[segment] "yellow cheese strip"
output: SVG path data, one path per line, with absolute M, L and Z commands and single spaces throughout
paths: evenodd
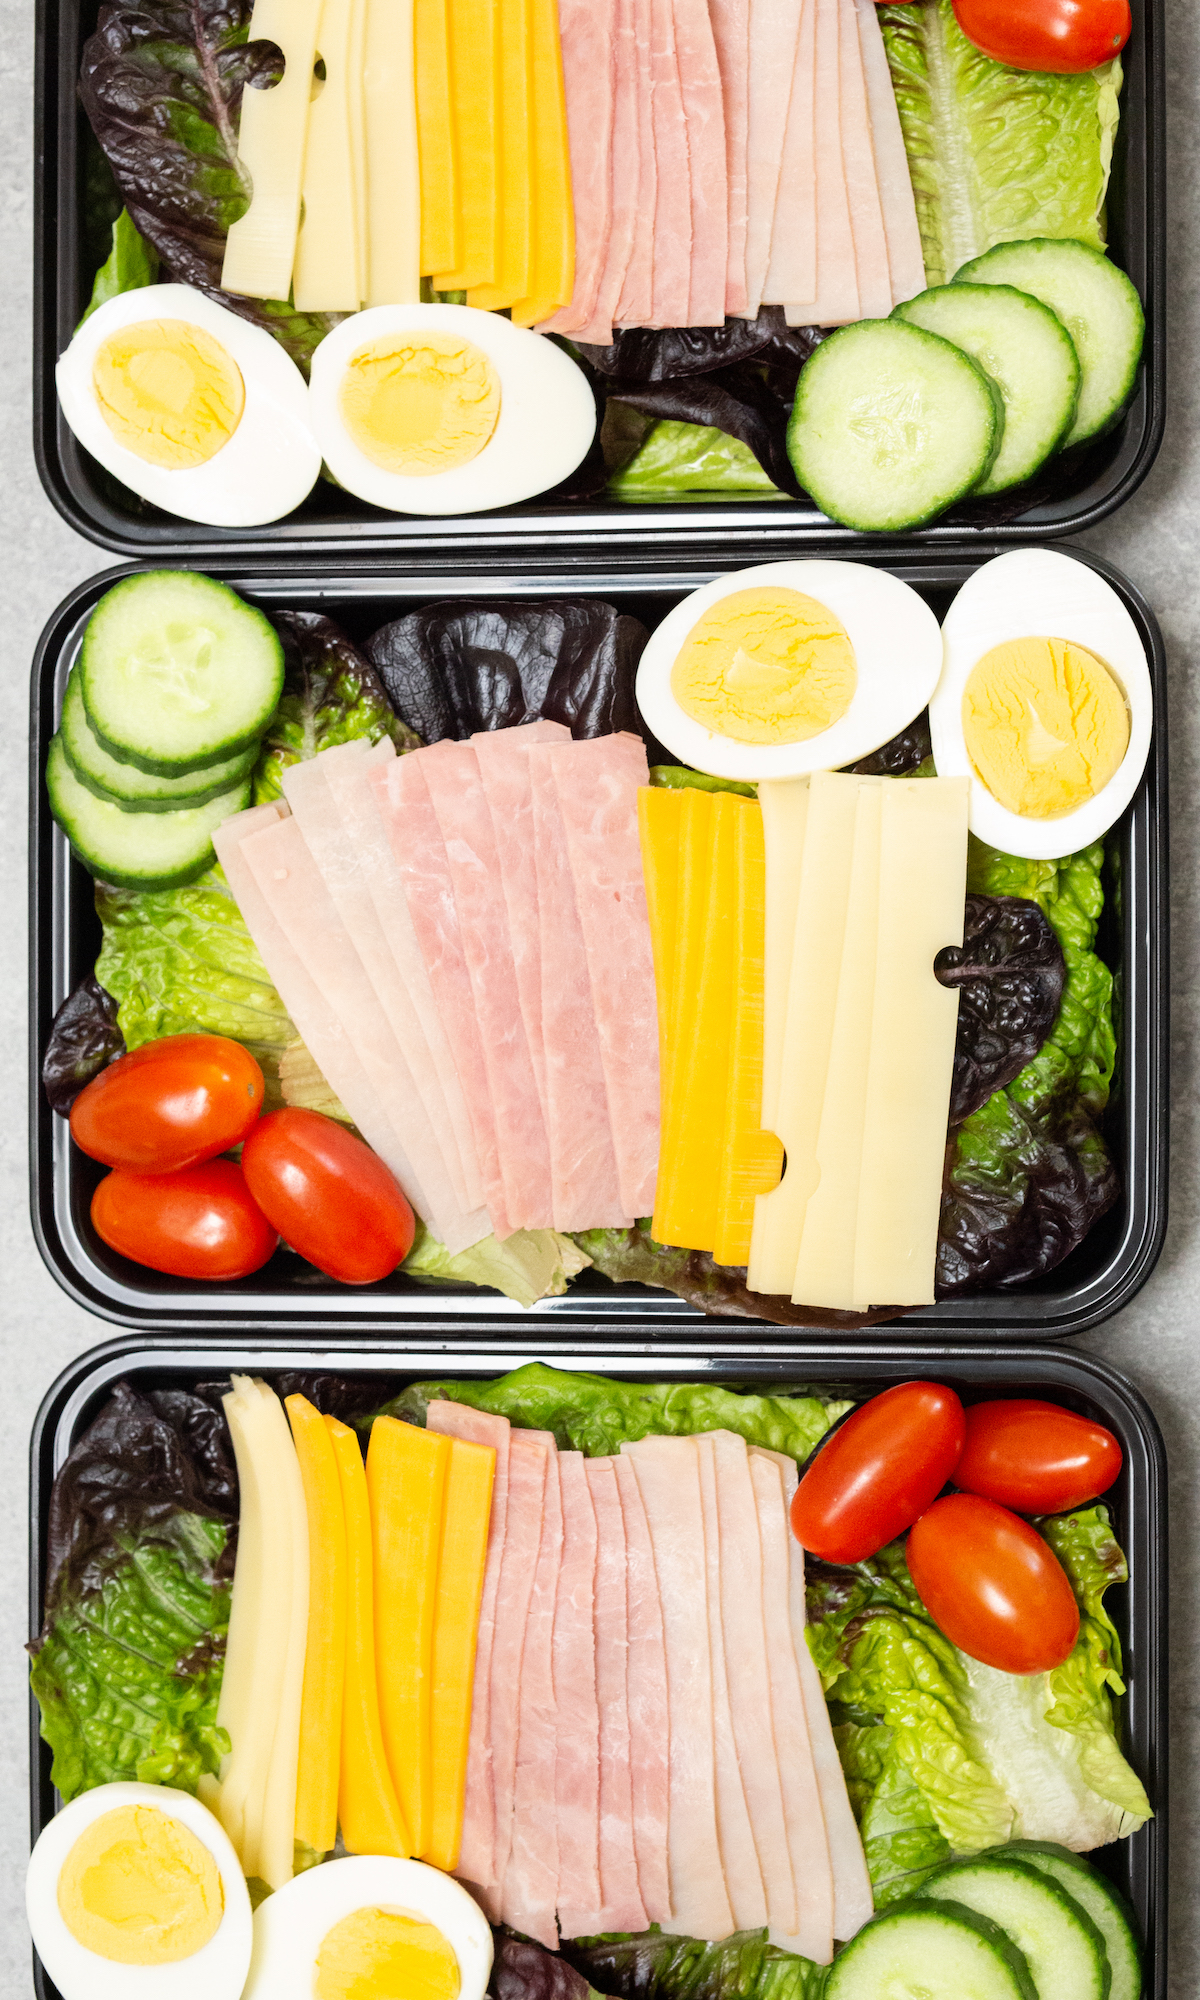
M 844 1308 L 853 1303 L 856 1231 L 876 983 L 877 945 L 879 930 L 882 793 L 889 780 L 864 780 L 858 793 L 843 949 L 817 1148 L 820 1178 L 807 1203 L 793 1285 L 793 1300 L 816 1306 Z
M 871 1044 L 853 1294 L 857 1303 L 916 1305 L 933 1301 L 938 1225 L 958 1008 L 958 991 L 940 985 L 932 964 L 942 947 L 962 943 L 967 859 L 967 779 L 886 780 L 884 783 L 880 891 L 879 963 Z
M 679 854 L 684 792 L 655 787 L 641 787 L 637 793 L 639 831 L 658 1008 L 661 1098 L 664 1120 L 669 1097 L 669 1059 L 672 1047 L 671 1022 L 675 955 L 679 916 Z
M 499 0 L 499 192 L 496 284 L 468 291 L 468 304 L 491 310 L 507 307 L 528 294 L 531 286 L 534 183 L 530 0 Z
M 482 1595 L 496 1456 L 492 1447 L 453 1438 L 445 1484 L 443 1526 L 434 1620 L 431 1715 L 432 1776 L 430 1829 L 422 1858 L 449 1872 L 457 1866 L 462 1831 L 478 1625 Z
M 779 1183 L 783 1154 L 778 1137 L 761 1127 L 764 975 L 765 859 L 762 811 L 748 800 L 735 817 L 735 963 L 727 1099 L 714 1251 L 716 1263 L 737 1267 L 748 1263 L 756 1197 Z
M 285 301 L 290 294 L 298 228 L 308 122 L 321 0 L 255 0 L 248 40 L 277 43 L 286 61 L 282 78 L 268 89 L 245 88 L 242 95 L 237 151 L 253 192 L 247 212 L 229 227 L 220 281 L 224 291 Z
M 318 52 L 327 72 L 324 82 L 317 85 L 310 107 L 303 187 L 303 213 L 297 237 L 292 297 L 301 311 L 355 311 L 361 305 L 363 253 L 361 238 L 365 201 L 362 186 L 363 93 L 362 84 L 363 0 L 323 0 L 318 36 Z
M 764 976 L 763 1126 L 771 1130 L 778 1113 L 778 1094 L 809 791 L 808 778 L 763 781 L 757 789 L 763 821 L 766 861 Z
M 420 296 L 420 193 L 414 67 L 414 0 L 365 0 L 365 37 L 363 83 L 365 130 L 366 269 L 363 295 L 366 305 L 416 302 Z
M 457 192 L 460 262 L 452 271 L 433 274 L 435 289 L 442 291 L 464 290 L 497 282 L 499 162 L 498 102 L 499 0 L 448 0 L 455 156 L 458 164 Z
M 320 1414 L 303 1396 L 293 1395 L 285 1399 L 303 1482 L 309 1534 L 309 1609 L 303 1685 L 295 1823 L 295 1841 L 320 1856 L 333 1850 L 336 1840 L 346 1636 L 346 1538 L 340 1481 L 330 1435 Z
M 432 1818 L 431 1724 L 432 1651 L 445 1486 L 451 1444 L 448 1437 L 382 1416 L 372 1426 L 366 1464 L 374 1559 L 376 1671 L 384 1746 L 416 1855 L 426 1850 Z
M 420 175 L 420 270 L 423 275 L 452 269 L 461 257 L 458 233 L 458 167 L 454 140 L 448 0 L 414 0 L 415 85 Z
M 364 1467 L 356 1433 L 328 1415 L 325 1419 L 338 1468 L 345 1520 L 347 1557 L 347 1635 L 338 1812 L 343 1841 L 349 1852 L 407 1857 L 413 1853 L 410 1835 L 386 1756 L 379 1707 L 374 1636 L 374 1575 L 370 1508 Z
M 781 1061 L 778 1108 L 773 1127 L 785 1149 L 786 1165 L 781 1185 L 756 1201 L 748 1279 L 751 1290 L 791 1295 L 806 1205 L 818 1178 L 816 1149 L 833 1028 L 846 915 L 858 791 L 864 781 L 846 774 L 818 773 L 810 783 Z
M 711 1251 L 715 1245 L 718 1191 L 723 1154 L 735 959 L 735 819 L 746 803 L 731 793 L 693 795 L 708 800 L 708 815 L 695 811 L 685 819 L 681 843 L 679 944 L 676 956 L 670 1103 L 659 1171 L 652 1233 L 658 1242 Z
M 270 1440 L 275 1505 L 287 1514 L 291 1583 L 285 1662 L 265 1792 L 259 1846 L 259 1875 L 274 1891 L 294 1876 L 294 1835 L 310 1577 L 307 1512 L 299 1463 L 282 1404 L 274 1392 L 263 1382 L 257 1384 Z
M 571 299 L 574 283 L 574 223 L 567 122 L 557 0 L 529 0 L 532 38 L 533 140 L 533 239 L 531 296 L 514 303 L 511 316 L 515 325 L 534 326 Z

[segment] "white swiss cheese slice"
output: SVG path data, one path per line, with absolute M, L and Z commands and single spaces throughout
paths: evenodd
M 758 789 L 766 850 L 762 1121 L 764 1129 L 773 1130 L 777 1110 L 788 993 L 809 793 L 809 778 L 762 781 Z
M 228 232 L 221 281 L 222 289 L 242 295 L 287 300 L 290 291 L 298 230 L 306 141 L 321 0 L 255 0 L 249 40 L 276 42 L 285 57 L 285 70 L 280 81 L 267 89 L 245 88 L 242 97 L 237 153 L 252 187 L 250 207 Z
M 420 300 L 420 190 L 415 97 L 413 0 L 366 0 L 364 85 L 366 221 L 365 303 L 370 306 Z
M 297 239 L 294 278 L 294 303 L 302 311 L 357 311 L 365 294 L 365 191 L 363 62 L 365 38 L 365 0 L 323 0 L 316 46 L 327 73 L 311 102 L 303 184 L 303 212 Z

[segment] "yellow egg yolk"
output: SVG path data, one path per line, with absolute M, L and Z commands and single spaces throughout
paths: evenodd
M 352 356 L 339 389 L 341 418 L 352 441 L 371 462 L 388 471 L 409 476 L 425 476 L 450 470 L 476 459 L 495 432 L 501 400 L 500 379 L 489 357 L 475 345 L 447 333 L 431 332 L 385 336 Z
M 241 372 L 227 350 L 204 329 L 180 320 L 144 321 L 115 331 L 97 350 L 93 366 L 93 385 L 100 411 L 117 441 L 145 462 L 170 470 L 191 469 L 207 462 L 230 440 L 241 419 L 246 398 Z
M 715 734 L 749 744 L 778 745 L 803 741 L 821 733 L 847 713 L 858 681 L 854 649 L 842 624 L 826 607 L 811 597 L 787 588 L 767 587 L 733 593 L 712 604 L 689 633 L 672 667 L 671 689 L 683 712 Z
M 331 1929 L 323 1939 L 317 1959 L 316 2000 L 456 2000 L 460 1987 L 458 1960 L 444 1933 L 422 1918 L 375 1906 L 354 1910 Z
M 1072 642 L 1039 636 L 999 644 L 976 663 L 964 689 L 962 712 L 965 746 L 975 772 L 1002 806 L 1020 816 L 1043 819 L 1070 813 L 1100 792 L 1120 766 L 1129 745 L 1130 721 L 1124 694 L 1108 667 L 1090 651 Z
M 211 1852 L 184 1823 L 151 1806 L 123 1806 L 99 1817 L 75 1842 L 58 1877 L 58 1905 L 65 1924 L 81 1946 L 107 1960 L 130 1965 L 159 1966 L 190 1958 L 211 1940 L 222 1921 L 224 1906 L 221 1878 Z

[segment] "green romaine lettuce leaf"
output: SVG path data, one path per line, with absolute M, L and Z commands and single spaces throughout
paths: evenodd
M 651 1235 L 651 1218 L 641 1218 L 630 1229 L 598 1229 L 576 1233 L 576 1239 L 600 1272 L 615 1283 L 636 1283 L 669 1290 L 700 1311 L 710 1314 L 850 1331 L 895 1318 L 896 1308 L 885 1305 L 862 1314 L 793 1304 L 786 1295 L 753 1293 L 747 1288 L 745 1267 L 718 1266 L 709 1252 L 661 1245 Z
M 400 753 L 420 746 L 421 738 L 397 716 L 376 671 L 334 622 L 318 613 L 278 611 L 272 617 L 283 643 L 286 670 L 282 695 L 265 734 L 254 780 L 254 804 L 263 804 L 281 796 L 283 772 L 291 765 L 340 744 L 364 738 L 374 743 L 389 735 Z
M 462 1252 L 452 1255 L 419 1223 L 414 1245 L 401 1268 L 407 1276 L 441 1285 L 458 1283 L 491 1287 L 528 1309 L 545 1296 L 561 1296 L 566 1290 L 568 1281 L 590 1263 L 571 1238 L 551 1230 L 515 1231 L 501 1242 L 491 1235 Z
M 1117 59 L 1093 71 L 1069 76 L 1014 70 L 993 61 L 970 43 L 957 25 L 951 0 L 919 0 L 919 4 L 889 4 L 879 10 L 914 188 L 928 285 L 947 283 L 962 264 L 998 242 L 1036 236 L 1077 238 L 1104 248 L 1104 207 L 1118 117 L 1122 67 Z
M 655 422 L 634 457 L 609 480 L 608 491 L 616 497 L 632 500 L 642 495 L 659 499 L 669 492 L 736 492 L 779 497 L 779 490 L 746 443 L 715 427 L 665 419 Z
M 829 1970 L 769 1945 L 767 1930 L 738 1932 L 715 1944 L 665 1933 L 653 1925 L 648 1932 L 562 1940 L 562 1954 L 601 1992 L 627 2000 L 818 2000 Z
M 159 260 L 157 252 L 138 232 L 127 211 L 123 209 L 112 226 L 112 248 L 109 256 L 96 275 L 89 304 L 80 321 L 80 326 L 103 304 L 110 299 L 126 292 L 155 284 L 158 280 Z
M 655 765 L 650 767 L 650 783 L 652 787 L 671 789 L 697 789 L 710 792 L 729 791 L 751 798 L 757 798 L 757 784 L 718 777 L 679 765 Z
M 685 1436 L 725 1428 L 756 1444 L 803 1460 L 851 1404 L 815 1395 L 767 1396 L 732 1391 L 712 1383 L 622 1383 L 597 1375 L 556 1370 L 541 1363 L 532 1363 L 492 1382 L 440 1380 L 411 1384 L 386 1411 L 423 1425 L 429 1401 L 444 1398 L 507 1417 L 522 1427 L 553 1431 L 560 1445 L 593 1456 L 616 1453 L 622 1444 L 653 1434 Z

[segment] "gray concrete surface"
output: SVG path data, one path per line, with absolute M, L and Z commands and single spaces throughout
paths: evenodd
M 1166 444 L 1147 482 L 1120 515 L 1085 540 L 1124 569 L 1155 607 L 1171 658 L 1170 755 L 1173 896 L 1172 1222 L 1160 1266 L 1132 1307 L 1084 1343 L 1126 1371 L 1149 1398 L 1165 1433 L 1171 1469 L 1172 1762 L 1172 1917 L 1169 1991 L 1173 2000 L 1193 2000 L 1200 1991 L 1200 1838 L 1198 1710 L 1200 1698 L 1200 1353 L 1196 1339 L 1200 1315 L 1200 1054 L 1196 1047 L 1200 982 L 1200 712 L 1193 664 L 1200 649 L 1200 132 L 1194 112 L 1200 83 L 1200 13 L 1186 0 L 1170 0 L 1169 188 L 1171 201 L 1170 414 Z M 43 1392 L 71 1357 L 106 1337 L 106 1328 L 70 1303 L 42 1267 L 28 1223 L 25 1117 L 27 716 L 29 663 L 39 631 L 62 595 L 109 560 L 66 529 L 40 490 L 29 443 L 32 8 L 28 0 L 0 0 L 0 100 L 5 108 L 0 163 L 0 956 L 0 1694 L 0 2000 L 25 2000 L 31 1989 L 22 1887 L 27 1844 L 25 1639 L 26 1635 L 26 1454 L 31 1422 Z

